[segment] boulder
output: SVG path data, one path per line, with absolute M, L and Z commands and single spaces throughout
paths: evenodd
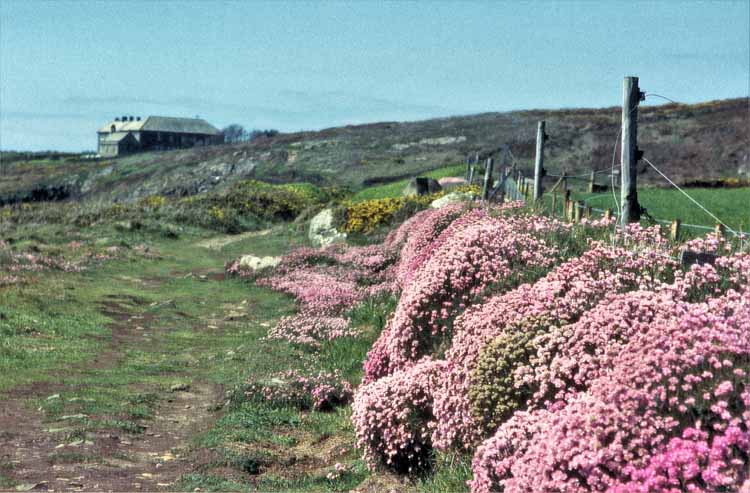
M 467 180 L 463 178 L 457 177 L 445 177 L 438 180 L 438 182 L 442 188 L 442 189 L 446 190 L 450 190 L 458 187 L 467 185 L 469 184 Z
M 452 192 L 431 202 L 430 207 L 433 208 L 440 208 L 451 203 L 459 202 L 470 201 L 475 199 L 477 195 L 471 192 Z
M 277 257 L 269 256 L 259 257 L 251 255 L 244 255 L 239 260 L 239 268 L 246 271 L 256 271 L 270 267 L 274 267 L 280 263 L 282 257 Z
M 341 243 L 346 241 L 346 234 L 338 231 L 334 226 L 333 209 L 325 209 L 313 217 L 310 223 L 309 234 L 309 238 L 314 246 L 326 247 L 336 243 Z
M 435 179 L 424 177 L 416 177 L 411 179 L 403 191 L 403 196 L 424 195 L 435 193 L 441 190 L 442 188 L 439 183 Z

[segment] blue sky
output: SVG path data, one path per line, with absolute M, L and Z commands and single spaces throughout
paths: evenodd
M 0 0 L 0 149 L 71 150 L 95 149 L 95 130 L 116 115 L 200 116 L 220 127 L 237 121 L 248 128 L 273 128 L 290 131 L 386 120 L 411 120 L 478 112 L 538 108 L 619 106 L 622 76 L 639 75 L 642 88 L 686 103 L 748 95 L 750 83 L 750 0 L 731 2 L 507 2 L 242 2 L 196 1 L 182 2 L 94 1 L 56 2 Z

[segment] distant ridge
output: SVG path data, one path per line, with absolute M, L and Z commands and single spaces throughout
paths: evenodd
M 530 166 L 533 157 L 536 121 L 545 119 L 549 136 L 545 165 L 551 171 L 566 170 L 572 173 L 581 173 L 610 166 L 620 121 L 620 107 L 599 109 L 530 110 L 447 117 L 411 122 L 382 122 L 262 137 L 252 142 L 182 150 L 145 153 L 115 160 L 94 162 L 74 159 L 60 162 L 54 167 L 26 162 L 8 163 L 0 179 L 0 199 L 27 194 L 36 189 L 53 186 L 66 188 L 71 196 L 107 196 L 126 200 L 152 194 L 187 195 L 226 185 L 237 179 L 252 178 L 274 182 L 301 181 L 359 187 L 364 183 L 385 182 L 463 161 L 468 152 L 493 150 L 507 143 L 521 165 Z M 639 146 L 652 161 L 679 183 L 709 182 L 728 177 L 747 179 L 750 175 L 750 98 L 737 98 L 689 105 L 675 104 L 641 107 L 639 113 Z M 638 183 L 659 184 L 661 179 L 643 166 Z

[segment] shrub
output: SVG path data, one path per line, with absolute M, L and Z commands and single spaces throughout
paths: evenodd
M 527 383 L 517 382 L 514 376 L 518 368 L 527 365 L 536 353 L 534 341 L 537 336 L 545 332 L 552 324 L 546 317 L 536 318 L 532 317 L 513 322 L 502 333 L 483 348 L 478 358 L 476 368 L 472 371 L 469 393 L 472 417 L 484 436 L 490 436 L 498 426 L 509 419 L 514 412 L 525 407 L 528 400 L 533 396 L 536 389 Z
M 489 216 L 485 209 L 475 209 L 463 215 L 444 230 L 435 241 L 439 244 L 422 268 L 415 272 L 411 281 L 404 289 L 395 313 L 365 362 L 365 381 L 371 381 L 411 364 L 423 356 L 437 354 L 441 346 L 450 341 L 453 319 L 489 286 L 501 282 L 505 285 L 513 285 L 519 273 L 529 266 L 542 267 L 551 265 L 555 261 L 556 251 L 527 232 L 519 233 L 512 222 Z
M 320 372 L 312 374 L 305 374 L 295 370 L 291 370 L 276 375 L 264 382 L 251 382 L 247 384 L 244 393 L 247 398 L 255 399 L 281 407 L 291 406 L 302 410 L 311 409 L 322 411 L 327 411 L 348 403 L 352 396 L 352 388 L 350 383 L 342 378 L 338 371 L 330 372 Z
M 281 318 L 275 328 L 268 332 L 267 338 L 285 340 L 294 344 L 315 348 L 319 348 L 322 342 L 342 337 L 354 337 L 360 333 L 349 326 L 349 320 L 341 317 L 333 317 L 317 316 L 306 314 L 300 314 Z
M 426 358 L 412 366 L 382 379 L 360 386 L 354 397 L 352 419 L 355 429 L 358 446 L 364 449 L 364 457 L 370 467 L 382 464 L 399 472 L 410 472 L 427 467 L 431 449 L 431 426 L 432 422 L 431 403 L 437 378 L 442 369 L 443 363 Z
M 674 437 L 697 436 L 704 443 L 719 446 L 719 452 L 703 480 L 711 489 L 736 487 L 747 477 L 748 451 L 743 437 L 735 431 L 746 433 L 750 424 L 750 388 L 746 385 L 750 369 L 750 296 L 730 293 L 724 297 L 691 306 L 683 315 L 656 321 L 636 332 L 612 357 L 611 369 L 591 382 L 588 390 L 578 393 L 567 403 L 557 403 L 543 410 L 508 421 L 479 450 L 474 462 L 475 479 L 472 485 L 474 492 L 501 489 L 508 493 L 532 489 L 572 492 L 604 491 L 617 485 L 635 480 L 642 469 L 663 459 L 662 453 Z M 727 442 L 727 433 L 734 436 L 739 454 L 720 444 Z M 700 454 L 679 460 L 690 460 L 689 471 L 700 468 Z M 691 434 L 690 429 L 699 430 L 699 435 Z
M 630 291 L 641 288 L 651 288 L 662 283 L 661 279 L 669 278 L 675 263 L 664 255 L 650 255 L 621 248 L 607 247 L 600 243 L 593 243 L 589 251 L 562 264 L 535 283 L 522 285 L 512 291 L 489 298 L 482 304 L 466 311 L 454 322 L 454 338 L 445 356 L 450 364 L 435 400 L 435 411 L 438 423 L 434 440 L 437 448 L 448 448 L 455 446 L 470 448 L 482 438 L 481 433 L 472 416 L 469 398 L 470 377 L 482 348 L 490 341 L 503 333 L 508 324 L 529 317 L 545 317 L 559 325 L 573 323 L 586 311 L 592 308 L 609 293 Z

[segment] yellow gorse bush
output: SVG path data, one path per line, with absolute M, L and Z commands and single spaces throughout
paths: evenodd
M 408 196 L 367 200 L 359 202 L 346 201 L 343 205 L 346 209 L 343 230 L 348 233 L 370 233 L 378 227 L 387 224 L 393 220 L 395 215 L 404 208 L 409 206 L 416 210 L 426 208 L 432 201 L 445 195 L 450 192 L 468 192 L 479 193 L 479 187 L 474 185 L 465 185 L 448 191 L 444 190 L 431 194 L 420 196 Z

